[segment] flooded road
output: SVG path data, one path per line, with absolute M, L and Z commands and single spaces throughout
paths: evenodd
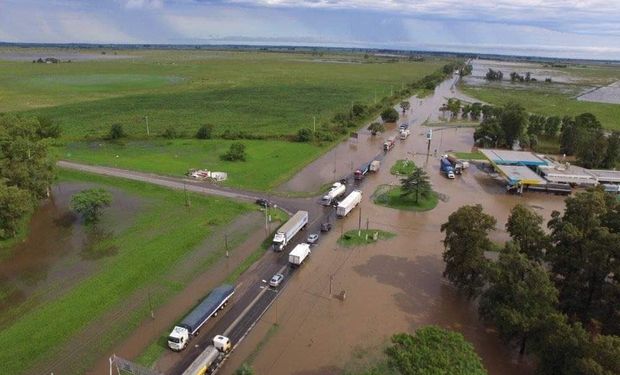
M 408 122 L 414 124 L 410 138 L 400 143 L 386 155 L 379 173 L 367 177 L 362 187 L 364 194 L 362 203 L 349 217 L 338 221 L 331 233 L 322 237 L 309 262 L 295 274 L 275 306 L 268 311 L 224 367 L 222 374 L 232 374 L 255 349 L 277 318 L 278 329 L 252 358 L 252 364 L 257 374 L 296 374 L 300 375 L 339 374 L 351 363 L 359 360 L 359 353 L 377 353 L 388 343 L 391 335 L 398 332 L 411 332 L 422 326 L 435 324 L 461 332 L 475 347 L 489 373 L 501 375 L 534 374 L 533 366 L 500 340 L 495 330 L 479 321 L 476 305 L 458 294 L 442 277 L 444 266 L 441 256 L 443 249 L 440 227 L 452 212 L 462 205 L 478 203 L 499 221 L 491 237 L 495 242 L 509 239 L 504 228 L 510 209 L 518 203 L 525 203 L 549 221 L 552 210 L 561 210 L 564 206 L 563 198 L 541 193 L 527 193 L 522 196 L 506 195 L 503 182 L 495 180 L 474 165 L 455 180 L 448 180 L 439 173 L 439 157 L 426 155 L 427 146 L 425 120 L 436 116 L 444 96 L 450 96 L 452 81 L 447 81 L 427 103 L 415 105 Z M 398 178 L 389 174 L 389 169 L 397 160 L 409 158 L 425 168 L 441 199 L 435 210 L 420 213 L 401 211 L 375 205 L 371 202 L 372 193 L 381 184 L 398 184 Z M 394 239 L 359 248 L 340 248 L 336 242 L 339 235 L 345 231 L 357 228 L 361 209 L 361 223 L 368 221 L 370 228 L 386 230 L 398 234 Z M 440 155 L 449 150 L 470 151 L 473 143 L 473 129 L 448 128 L 443 130 L 435 128 L 431 146 Z M 307 169 L 317 174 L 304 177 L 308 180 L 329 177 L 330 168 L 313 165 Z M 372 155 L 374 145 L 360 137 L 357 152 Z M 334 295 L 346 291 L 345 301 L 329 296 Z M 369 150 L 360 150 L 359 144 L 371 146 Z M 346 171 L 346 163 L 340 163 L 342 170 Z
M 376 155 L 382 153 L 383 142 L 390 136 L 396 134 L 396 124 L 386 124 L 386 132 L 373 136 L 365 125 L 358 133 L 358 138 L 340 143 L 331 150 L 304 168 L 290 180 L 278 187 L 278 191 L 306 192 L 311 191 L 318 191 L 322 186 L 352 173 L 363 163 L 371 161 Z M 462 100 L 472 102 L 478 101 L 459 92 L 455 89 L 456 77 L 445 81 L 436 88 L 434 94 L 421 100 L 415 97 L 409 99 L 411 107 L 404 115 L 399 107 L 395 107 L 399 112 L 401 117 L 397 124 L 405 123 L 412 125 L 420 125 L 426 123 L 435 123 L 440 121 L 441 113 L 437 110 L 449 97 L 457 97 Z M 412 134 L 420 130 L 413 127 Z M 377 117 L 376 121 L 381 121 Z
M 107 231 L 102 231 L 97 228 L 85 228 L 80 220 L 69 209 L 69 202 L 72 195 L 79 191 L 94 186 L 89 184 L 63 182 L 53 186 L 51 198 L 43 202 L 34 214 L 29 226 L 29 235 L 24 241 L 6 249 L 2 249 L 3 256 L 0 260 L 0 327 L 9 323 L 17 316 L 35 307 L 40 303 L 55 299 L 74 284 L 91 274 L 98 266 L 98 260 L 114 255 L 116 251 L 114 247 L 99 246 L 102 242 L 130 225 L 134 214 L 144 202 L 114 189 L 109 189 L 113 196 L 112 206 L 106 210 L 101 227 L 105 227 Z

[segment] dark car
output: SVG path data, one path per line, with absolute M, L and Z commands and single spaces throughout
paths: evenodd
M 407 123 L 402 123 L 401 125 L 400 123 L 399 129 L 401 130 L 405 130 L 409 128 L 409 124 Z
M 329 232 L 332 228 L 332 224 L 328 222 L 321 224 L 321 232 Z
M 266 208 L 271 206 L 271 202 L 270 202 L 266 199 L 260 198 L 258 199 L 257 199 L 255 203 L 262 207 Z

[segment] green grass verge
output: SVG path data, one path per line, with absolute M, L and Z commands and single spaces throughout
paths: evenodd
M 387 240 L 396 236 L 396 234 L 389 232 L 376 229 L 360 230 L 350 230 L 345 233 L 338 239 L 338 243 L 343 246 L 348 247 L 352 247 L 361 246 L 369 244 L 376 242 L 373 237 L 376 232 L 377 236 L 377 240 Z
M 178 140 L 132 141 L 124 143 L 98 142 L 84 142 L 70 143 L 63 149 L 55 147 L 54 152 L 59 159 L 95 165 L 108 166 L 165 175 L 184 176 L 190 168 L 228 172 L 228 179 L 221 184 L 254 190 L 268 190 L 284 182 L 304 166 L 320 155 L 325 149 L 308 143 L 296 143 L 281 141 L 267 141 L 247 140 L 239 141 L 246 145 L 247 161 L 232 162 L 220 160 L 220 155 L 227 151 L 231 143 L 238 141 L 217 140 L 176 139 Z
M 485 157 L 479 152 L 452 152 L 457 158 L 467 160 L 485 160 Z
M 57 299 L 43 304 L 34 311 L 26 313 L 18 320 L 0 332 L 0 343 L 5 348 L 0 355 L 4 373 L 20 374 L 39 361 L 52 358 L 56 349 L 92 321 L 103 315 L 107 311 L 124 306 L 129 295 L 141 288 L 157 286 L 165 290 L 156 299 L 155 303 L 161 303 L 181 286 L 161 279 L 174 264 L 190 252 L 218 227 L 229 223 L 236 217 L 253 209 L 252 205 L 233 202 L 223 199 L 191 194 L 192 209 L 185 207 L 185 197 L 183 193 L 148 184 L 127 180 L 107 178 L 70 171 L 60 170 L 59 174 L 60 180 L 90 182 L 104 187 L 109 186 L 121 189 L 127 193 L 145 198 L 149 202 L 142 212 L 138 213 L 133 225 L 109 241 L 119 249 L 117 255 L 105 260 L 99 271 L 77 285 Z M 119 323 L 111 330 L 122 336 L 143 316 L 136 313 L 125 323 Z M 103 348 L 117 340 L 119 336 L 105 334 L 98 343 Z M 140 306 L 135 310 L 144 311 L 149 306 Z M 16 340 L 15 337 L 31 338 L 27 340 Z
M 401 196 L 401 190 L 400 186 L 395 186 L 385 192 L 379 193 L 380 194 L 375 193 L 374 198 L 374 203 L 380 205 L 392 208 L 419 212 L 432 210 L 438 203 L 438 198 L 436 193 L 432 192 L 426 196 L 420 196 L 419 200 L 416 204 L 414 197 L 410 196 L 405 197 Z M 378 189 L 382 189 L 381 185 Z
M 572 97 L 572 94 L 564 94 L 555 89 L 545 88 L 538 85 L 532 85 L 528 90 L 507 87 L 507 85 L 503 85 L 499 87 L 488 85 L 481 87 L 472 87 L 463 85 L 462 89 L 469 95 L 491 104 L 498 105 L 503 105 L 509 102 L 515 102 L 520 104 L 529 112 L 549 116 L 576 116 L 583 113 L 589 112 L 595 115 L 605 128 L 612 130 L 620 130 L 620 123 L 617 119 L 620 118 L 620 105 L 613 104 L 579 101 Z
M 391 167 L 390 172 L 391 174 L 396 175 L 407 175 L 411 174 L 414 170 L 415 169 L 415 165 L 413 161 L 412 160 L 408 160 L 400 159 L 402 160 L 397 160 L 395 164 Z

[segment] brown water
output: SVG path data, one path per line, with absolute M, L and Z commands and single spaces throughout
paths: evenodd
M 0 325 L 6 325 L 18 315 L 31 309 L 40 303 L 57 298 L 77 282 L 90 274 L 97 269 L 100 259 L 114 255 L 117 250 L 113 247 L 100 246 L 101 242 L 129 226 L 134 215 L 143 203 L 138 199 L 126 195 L 115 189 L 108 189 L 113 195 L 113 205 L 105 211 L 102 220 L 102 225 L 87 229 L 78 217 L 69 210 L 69 202 L 72 195 L 78 191 L 94 186 L 90 184 L 64 182 L 53 186 L 51 198 L 43 201 L 34 214 L 29 225 L 29 234 L 25 240 L 9 249 L 3 249 L 4 256 L 0 261 L 0 315 Z
M 396 332 L 411 332 L 422 326 L 435 324 L 461 332 L 474 346 L 490 374 L 533 374 L 533 367 L 526 358 L 519 358 L 515 350 L 501 341 L 494 329 L 479 321 L 476 305 L 467 300 L 442 278 L 444 266 L 441 256 L 443 249 L 440 227 L 452 212 L 462 205 L 478 203 L 499 221 L 491 237 L 495 242 L 509 239 L 504 227 L 511 208 L 518 203 L 528 204 L 549 221 L 552 210 L 563 210 L 563 198 L 542 193 L 527 193 L 522 196 L 506 195 L 503 182 L 494 179 L 473 164 L 462 176 L 450 181 L 439 173 L 439 156 L 449 150 L 470 151 L 473 140 L 473 129 L 435 129 L 430 149 L 438 149 L 438 157 L 426 155 L 427 143 L 425 139 L 426 127 L 420 126 L 426 116 L 436 116 L 442 97 L 432 97 L 429 104 L 421 106 L 411 136 L 387 154 L 379 173 L 369 176 L 362 187 L 364 195 L 361 205 L 348 217 L 338 222 L 335 230 L 323 237 L 307 265 L 296 273 L 277 303 L 279 329 L 262 348 L 252 364 L 257 374 L 339 374 L 349 363 L 357 361 L 356 353 L 367 351 L 376 353 L 389 342 L 389 337 Z M 442 199 L 434 210 L 422 213 L 401 211 L 374 205 L 369 198 L 380 184 L 398 184 L 398 178 L 389 174 L 389 169 L 397 159 L 413 158 L 416 164 L 425 168 L 434 187 Z M 397 234 L 396 238 L 369 246 L 352 249 L 340 248 L 335 241 L 341 232 L 357 227 L 359 210 L 364 224 L 368 218 L 370 227 L 387 230 Z M 232 374 L 255 348 L 275 319 L 273 306 L 224 367 L 222 374 Z M 332 295 L 346 290 L 346 299 L 342 301 L 329 296 L 330 278 L 333 274 Z M 309 168 L 320 172 L 320 165 Z M 316 176 L 305 176 L 310 182 Z

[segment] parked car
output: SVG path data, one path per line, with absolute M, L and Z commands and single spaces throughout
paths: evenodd
M 328 222 L 326 222 L 321 224 L 321 232 L 329 232 L 332 228 L 332 224 Z
M 272 287 L 277 287 L 280 285 L 284 278 L 284 275 L 279 273 L 277 273 L 270 279 L 269 284 Z
M 266 199 L 260 198 L 256 200 L 255 203 L 264 208 L 272 207 L 271 206 L 271 202 L 270 202 Z
M 306 242 L 309 244 L 316 244 L 314 243 L 318 242 L 319 236 L 317 233 L 313 233 L 309 235 Z
M 407 123 L 402 123 L 401 125 L 400 123 L 399 130 L 407 130 L 409 128 L 409 124 Z

